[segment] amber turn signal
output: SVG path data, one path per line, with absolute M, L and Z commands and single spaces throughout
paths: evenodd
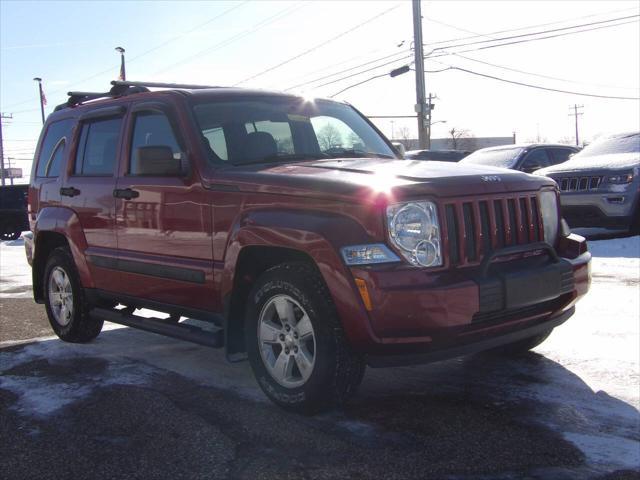
M 355 278 L 355 282 L 358 288 L 359 292 L 364 304 L 367 311 L 372 311 L 372 304 L 366 284 L 364 280 L 359 278 Z

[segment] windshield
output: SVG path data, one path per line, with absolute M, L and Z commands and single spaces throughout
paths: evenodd
M 626 135 L 611 137 L 596 141 L 586 147 L 578 154 L 572 158 L 581 158 L 600 155 L 627 153 L 635 153 L 640 152 L 640 134 L 638 133 Z
M 240 165 L 326 158 L 363 157 L 396 158 L 395 154 L 380 135 L 352 108 L 343 104 L 323 100 L 309 101 L 295 98 L 271 97 L 261 97 L 247 100 L 228 100 L 196 104 L 193 108 L 211 163 L 217 165 Z
M 507 168 L 513 168 L 515 165 L 518 157 L 524 148 L 517 147 L 515 148 L 511 148 L 487 150 L 483 150 L 477 151 L 459 161 L 462 163 L 471 163 L 498 167 Z

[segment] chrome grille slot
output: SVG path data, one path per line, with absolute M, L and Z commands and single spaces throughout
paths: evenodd
M 471 201 L 463 199 L 445 202 L 442 228 L 446 234 L 448 265 L 453 266 L 479 263 L 486 254 L 498 249 L 510 246 L 540 242 L 543 230 L 536 196 L 531 194 L 522 194 L 503 198 L 487 198 Z

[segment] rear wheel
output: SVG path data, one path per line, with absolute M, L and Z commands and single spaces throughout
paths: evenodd
M 55 333 L 64 341 L 76 343 L 86 343 L 94 339 L 101 332 L 103 321 L 92 318 L 89 314 L 89 308 L 69 249 L 64 247 L 54 249 L 49 257 L 45 268 L 44 285 L 44 296 L 46 309 L 49 321 Z
M 538 335 L 531 337 L 490 350 L 490 353 L 511 356 L 516 356 L 525 354 L 545 341 L 554 329 L 548 329 Z
M 365 368 L 364 360 L 352 351 L 347 343 L 331 298 L 319 274 L 310 265 L 294 263 L 280 265 L 265 272 L 258 280 L 249 297 L 245 322 L 246 346 L 251 365 L 260 387 L 271 400 L 285 409 L 302 413 L 313 413 L 330 408 L 345 401 L 354 393 L 362 379 Z

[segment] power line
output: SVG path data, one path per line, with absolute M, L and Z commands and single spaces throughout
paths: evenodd
M 546 87 L 540 85 L 530 84 L 502 78 L 465 69 L 460 67 L 443 64 L 449 67 L 441 71 L 452 70 L 458 70 L 470 74 L 503 82 L 523 86 L 542 90 L 575 95 L 606 99 L 629 100 L 640 100 L 640 97 L 632 97 L 614 96 L 594 94 L 582 92 L 578 92 L 552 88 Z
M 244 79 L 232 85 L 236 86 L 256 78 L 281 67 L 287 64 L 319 49 L 341 38 L 387 14 L 400 7 L 401 4 L 396 4 L 388 9 L 364 21 L 357 24 L 349 29 L 302 52 L 260 72 Z
M 217 50 L 256 32 L 277 21 L 288 16 L 305 7 L 308 4 L 295 4 L 297 5 L 290 6 L 256 24 L 252 27 L 238 34 L 234 35 L 200 51 L 195 54 L 169 65 L 154 73 L 156 75 L 193 60 L 203 55 Z
M 286 91 L 308 85 L 354 70 L 372 63 L 398 55 L 403 52 L 397 53 L 366 62 L 344 70 L 330 74 L 305 82 L 287 88 Z M 503 44 L 487 46 L 481 48 L 475 49 L 464 50 L 460 52 L 443 52 L 435 57 L 451 55 L 462 53 L 470 52 L 512 44 L 514 43 L 505 43 Z M 315 88 L 319 88 L 323 86 L 333 84 L 345 79 L 351 78 L 360 74 L 368 72 L 376 68 L 370 68 L 358 73 L 346 76 L 331 82 L 316 86 Z M 541 24 L 533 26 L 510 30 L 503 30 L 479 36 L 483 36 L 521 30 L 527 28 L 534 28 L 546 24 Z M 575 32 L 566 32 L 565 35 L 594 30 L 601 28 L 607 28 L 621 25 L 618 24 L 614 25 L 607 25 L 592 29 L 586 30 L 582 30 Z M 453 42 L 461 39 L 452 39 L 431 43 L 424 44 L 427 46 L 431 46 L 439 44 Z M 460 45 L 452 45 L 438 48 L 441 50 L 457 47 Z M 554 37 L 538 38 L 529 39 L 526 41 L 531 41 L 540 40 Z M 386 66 L 394 62 L 387 62 L 377 66 L 380 67 Z M 581 25 L 572 27 L 575 28 L 583 26 Z M 537 32 L 538 35 L 545 32 Z M 424 58 L 430 58 L 429 54 Z M 434 49 L 430 52 L 432 53 L 437 49 Z M 399 57 L 397 61 L 402 60 Z
M 350 71 L 355 70 L 363 66 L 369 65 L 389 58 L 396 57 L 400 55 L 405 55 L 404 57 L 396 59 L 392 61 L 398 61 L 404 58 L 410 57 L 409 50 L 402 50 L 404 51 L 394 53 L 390 55 L 385 56 L 345 69 L 335 73 L 324 75 L 313 80 L 301 83 L 284 89 L 285 92 L 293 89 L 330 78 L 336 75 L 342 74 Z
M 127 60 L 128 64 L 183 37 L 204 26 L 209 24 L 246 4 L 250 0 L 246 0 L 234 6 L 211 18 L 182 34 L 175 36 L 168 40 L 159 44 L 144 52 Z M 116 71 L 118 67 L 100 71 L 74 83 L 74 85 L 77 85 L 102 75 L 111 71 Z M 30 99 L 8 105 L 3 108 L 8 108 L 20 105 L 34 101 L 34 99 Z M 52 90 L 46 93 L 52 95 L 66 90 L 70 87 L 66 87 L 55 90 Z M 14 113 L 21 113 L 38 110 L 34 109 L 32 110 L 24 110 Z
M 175 36 L 166 41 L 155 46 L 136 56 L 127 59 L 127 63 L 130 63 L 169 44 L 174 42 L 179 39 L 182 38 L 199 29 L 230 13 L 248 3 L 249 3 L 249 0 L 244 1 L 239 3 L 202 23 L 183 33 Z
M 617 86 L 576 81 L 577 80 L 572 80 L 546 75 L 530 72 L 492 63 L 469 57 L 455 53 L 451 54 L 455 56 L 470 61 L 505 70 L 537 77 L 571 83 L 601 87 L 610 88 L 632 90 L 639 90 L 639 88 Z
M 453 41 L 459 41 L 482 37 L 491 38 L 492 35 L 507 33 L 560 24 L 572 21 L 581 20 L 586 18 L 590 18 L 618 13 L 639 10 L 634 7 L 631 8 L 621 9 L 604 12 L 577 17 L 573 17 L 567 19 L 521 27 L 485 33 L 479 33 L 437 20 L 431 17 L 423 17 L 432 22 L 460 31 L 473 34 L 472 36 L 462 37 L 455 39 L 427 43 L 425 46 L 431 46 L 443 43 L 447 43 Z
M 444 49 L 461 47 L 485 43 L 495 42 L 539 35 L 575 29 L 585 27 L 605 24 L 617 21 L 640 17 L 640 13 L 635 15 L 632 15 L 599 21 L 576 25 L 527 33 L 523 34 L 491 39 L 475 41 L 476 42 L 469 42 L 451 46 L 437 47 L 433 49 L 430 53 L 434 53 L 436 51 Z M 579 33 L 582 31 L 591 31 L 589 30 L 582 30 L 578 32 L 565 32 L 565 34 L 575 33 Z M 556 36 L 551 36 L 543 38 L 553 38 Z
M 334 94 L 329 96 L 329 98 L 333 98 L 347 90 L 379 78 L 390 76 L 389 72 L 384 74 L 378 75 L 371 77 L 367 79 L 351 85 L 341 90 Z M 449 70 L 449 68 L 438 70 L 425 70 L 426 73 L 438 73 L 444 71 Z

